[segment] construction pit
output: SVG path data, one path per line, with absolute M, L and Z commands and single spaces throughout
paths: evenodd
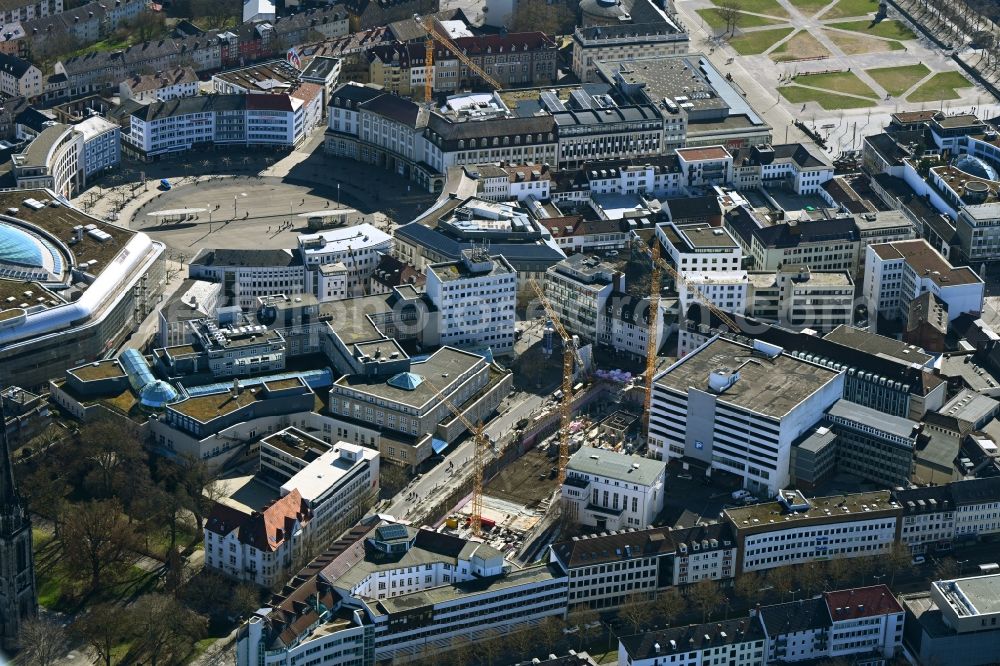
M 556 526 L 557 512 L 549 510 L 557 506 L 560 489 L 558 481 L 558 433 L 548 437 L 503 468 L 501 472 L 487 482 L 484 488 L 482 514 L 482 540 L 501 551 L 510 559 L 531 559 L 539 553 L 544 545 L 558 538 Z M 570 453 L 584 446 L 604 448 L 623 452 L 633 449 L 637 441 L 634 437 L 623 437 L 621 433 L 639 420 L 637 416 L 621 411 L 614 411 L 598 421 L 587 416 L 576 417 L 570 424 Z M 471 498 L 449 516 L 437 530 L 465 538 L 474 538 L 470 524 Z

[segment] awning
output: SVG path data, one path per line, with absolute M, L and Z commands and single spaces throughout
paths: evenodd
M 432 438 L 431 445 L 433 450 L 435 454 L 440 454 L 443 450 L 447 448 L 448 444 L 446 441 L 436 438 Z

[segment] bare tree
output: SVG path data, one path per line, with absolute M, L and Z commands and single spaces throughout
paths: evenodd
M 745 572 L 734 579 L 734 591 L 736 595 L 751 605 L 757 603 L 760 599 L 761 591 L 765 586 L 763 578 L 755 572 Z
M 136 540 L 134 531 L 123 512 L 120 502 L 115 499 L 85 502 L 76 506 L 73 515 L 73 519 L 66 522 L 61 539 L 66 559 L 71 571 L 76 571 L 89 578 L 89 586 L 91 591 L 100 589 L 107 574 L 130 565 L 137 559 L 135 552 Z
M 128 618 L 132 633 L 149 666 L 157 666 L 164 663 L 175 663 L 185 656 L 191 644 L 202 636 L 206 628 L 204 619 L 190 611 L 172 597 L 159 594 L 150 594 L 139 598 L 129 610 Z
M 822 590 L 824 586 L 826 575 L 823 565 L 819 562 L 810 562 L 797 567 L 796 580 L 798 585 L 802 590 L 804 594 L 810 596 Z
M 685 607 L 685 601 L 679 591 L 675 588 L 671 587 L 657 595 L 653 602 L 656 615 L 666 624 L 672 624 L 683 611 Z
M 722 19 L 725 24 L 725 35 L 734 35 L 740 15 L 738 3 L 734 0 L 720 0 L 717 4 L 716 14 Z
M 703 622 L 707 621 L 711 616 L 712 611 L 718 607 L 723 601 L 723 596 L 717 583 L 709 579 L 704 579 L 691 586 L 689 594 L 692 603 L 695 608 L 702 612 Z
M 36 616 L 28 619 L 22 624 L 19 637 L 23 648 L 20 657 L 27 666 L 50 666 L 57 663 L 70 650 L 70 645 L 68 633 L 62 625 L 47 617 Z
M 894 543 L 885 554 L 879 558 L 878 567 L 884 574 L 889 576 L 889 586 L 894 585 L 896 575 L 901 571 L 910 570 L 912 557 L 907 546 L 900 543 Z
M 125 608 L 117 604 L 107 603 L 90 607 L 87 612 L 77 617 L 72 626 L 74 634 L 94 651 L 104 666 L 112 666 L 113 651 L 125 638 L 125 629 L 128 619 L 128 614 Z
M 520 0 L 516 5 L 516 10 L 512 18 L 511 30 L 520 32 L 531 31 L 540 31 L 550 35 L 562 34 L 571 31 L 575 18 L 572 11 L 562 2 L 547 3 L 546 0 Z
M 568 617 L 568 624 L 576 627 L 576 632 L 575 636 L 578 643 L 578 649 L 582 650 L 585 644 L 597 636 L 600 632 L 600 616 L 598 612 L 592 609 L 586 604 L 578 604 L 570 613 Z
M 637 592 L 632 592 L 625 600 L 619 610 L 619 617 L 628 623 L 634 632 L 638 633 L 642 627 L 646 625 L 652 616 L 652 609 L 649 601 L 644 594 Z

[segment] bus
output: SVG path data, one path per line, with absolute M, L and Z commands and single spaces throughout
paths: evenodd
M 979 565 L 979 570 L 981 574 L 994 574 L 1000 572 L 1000 564 L 996 563 L 988 563 Z

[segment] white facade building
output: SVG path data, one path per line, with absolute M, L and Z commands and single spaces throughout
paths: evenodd
M 217 503 L 207 519 L 204 536 L 205 566 L 233 578 L 250 582 L 267 588 L 286 578 L 295 557 L 304 546 L 304 532 L 310 518 L 308 508 L 298 491 L 294 490 L 261 511 L 247 511 L 246 507 Z
M 740 553 L 739 572 L 764 571 L 774 568 L 836 558 L 866 557 L 884 554 L 896 544 L 896 533 L 900 510 L 888 491 L 882 491 L 806 499 L 799 491 L 782 491 L 777 501 L 724 510 L 725 518 L 735 527 Z
M 789 462 L 793 442 L 819 421 L 823 414 L 843 393 L 844 374 L 784 353 L 782 348 L 755 340 L 753 347 L 715 337 L 669 367 L 654 379 L 652 403 L 648 439 L 650 451 L 663 459 L 680 459 L 684 465 L 709 474 L 715 469 L 724 470 L 741 478 L 745 488 L 772 495 L 789 483 Z
M 970 267 L 954 267 L 935 250 L 925 239 L 871 245 L 867 247 L 865 256 L 864 297 L 867 301 L 870 319 L 874 324 L 877 316 L 907 322 L 911 302 L 925 292 L 930 292 L 947 305 L 949 323 L 963 313 L 981 313 L 983 308 L 984 282 Z
M 513 353 L 517 286 L 517 273 L 501 255 L 490 257 L 486 247 L 463 251 L 461 261 L 431 264 L 426 267 L 426 295 L 437 310 L 440 344 L 462 348 L 477 347 L 490 347 L 496 355 Z
M 543 564 L 522 568 L 505 560 L 502 554 L 491 546 L 424 529 L 380 521 L 360 526 L 338 544 L 338 554 L 316 575 L 293 582 L 292 596 L 304 587 L 312 599 L 322 599 L 323 606 L 304 605 L 313 609 L 312 621 L 291 625 L 300 613 L 284 614 L 281 607 L 266 607 L 255 613 L 237 639 L 236 660 L 238 666 L 274 666 L 320 660 L 316 663 L 353 664 L 402 663 L 453 649 L 456 639 L 475 641 L 495 632 L 530 629 L 547 617 L 565 615 L 567 580 L 553 568 Z M 358 624 L 365 624 L 365 642 L 357 641 Z M 413 608 L 421 608 L 421 621 L 413 621 Z
M 19 189 L 47 188 L 64 197 L 70 198 L 79 193 L 84 186 L 85 180 L 83 171 L 84 161 L 84 135 L 72 126 L 57 123 L 47 127 L 34 138 L 22 152 L 12 156 L 14 176 Z
M 370 510 L 377 499 L 379 484 L 379 454 L 377 450 L 339 440 L 332 445 L 291 426 L 260 441 L 260 470 L 268 470 L 273 478 L 287 478 L 280 486 L 281 497 L 297 490 L 312 513 L 308 528 L 310 539 L 326 543 L 337 537 Z
M 75 129 L 83 134 L 84 148 L 84 172 L 86 178 L 117 167 L 120 163 L 121 157 L 120 126 L 99 116 L 93 116 L 75 125 Z
M 304 291 L 311 293 L 320 300 L 338 300 L 329 294 L 337 295 L 336 290 L 324 284 L 324 267 L 341 265 L 346 270 L 345 283 L 346 293 L 339 297 L 362 295 L 367 288 L 371 275 L 377 266 L 382 254 L 391 254 L 393 247 L 392 237 L 367 222 L 356 226 L 324 231 L 314 234 L 299 236 L 298 247 L 306 268 Z
M 663 462 L 586 446 L 580 448 L 569 460 L 561 494 L 562 500 L 570 518 L 583 525 L 594 527 L 599 531 L 649 526 L 664 507 L 664 492 L 665 466 Z
M 23 97 L 27 99 L 32 99 L 41 95 L 43 91 L 43 79 L 41 70 L 26 60 L 7 53 L 0 53 L 0 92 L 10 97 Z

